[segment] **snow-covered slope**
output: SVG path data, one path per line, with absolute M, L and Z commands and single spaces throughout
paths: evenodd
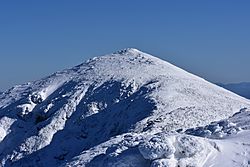
M 192 161 L 200 166 L 204 163 L 207 156 L 214 147 L 207 144 L 206 138 L 201 140 L 183 133 L 173 132 L 177 130 L 181 132 L 199 126 L 204 126 L 212 122 L 227 118 L 246 107 L 250 107 L 250 101 L 202 79 L 164 61 L 135 49 L 125 49 L 115 53 L 95 58 L 72 68 L 61 71 L 41 80 L 16 86 L 0 95 L 0 166 L 123 166 L 159 166 L 159 164 L 170 163 L 174 166 L 187 164 Z M 182 153 L 189 145 L 200 143 L 189 153 Z M 190 160 L 192 156 L 202 157 L 196 161 Z M 202 154 L 196 155 L 194 151 L 198 149 Z

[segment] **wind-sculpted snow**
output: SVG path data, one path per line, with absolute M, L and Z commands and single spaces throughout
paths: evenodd
M 167 166 L 174 167 L 181 166 L 179 167 L 194 166 L 202 166 L 210 152 L 210 151 L 215 150 L 214 146 L 204 139 L 177 133 L 171 133 L 161 132 L 153 135 L 143 134 L 138 135 L 136 134 L 127 134 L 124 136 L 118 136 L 110 140 L 113 145 L 108 145 L 111 143 L 104 143 L 98 146 L 93 149 L 85 151 L 79 156 L 75 158 L 73 162 L 69 162 L 66 166 L 99 166 L 97 167 L 106 166 L 136 166 L 140 167 L 149 166 L 153 167 L 158 166 L 163 167 Z M 131 136 L 128 142 L 127 136 Z M 92 158 L 92 154 L 97 154 Z M 133 144 L 130 144 L 130 141 L 133 141 Z
M 209 138 L 213 138 L 218 139 L 229 137 L 229 136 L 237 134 L 243 130 L 250 130 L 250 121 L 249 123 L 250 115 L 250 111 L 245 108 L 243 109 L 242 109 L 238 112 L 233 115 L 233 116 L 223 120 L 212 122 L 208 125 L 203 127 L 199 127 L 187 129 L 185 132 L 187 134 Z
M 195 138 L 196 131 L 192 129 L 192 135 L 175 132 L 203 126 L 202 133 L 210 129 L 205 126 L 212 122 L 226 119 L 245 107 L 250 107 L 250 101 L 223 89 L 164 61 L 135 49 L 125 49 L 115 53 L 91 59 L 75 67 L 61 71 L 40 80 L 16 86 L 0 95 L 0 166 L 113 166 L 174 166 L 178 165 L 200 166 L 204 164 L 209 153 L 216 149 L 208 139 L 200 139 L 201 135 Z M 212 136 L 216 133 L 211 131 Z
M 244 109 L 227 119 L 226 119 L 211 123 L 212 124 L 220 124 L 223 128 L 227 128 L 228 124 L 224 122 L 231 122 L 241 130 L 237 133 L 230 133 L 220 138 L 215 138 L 216 136 L 207 138 L 202 135 L 200 137 L 197 133 L 190 135 L 191 128 L 184 133 L 173 132 L 161 132 L 152 134 L 150 133 L 128 133 L 114 137 L 108 141 L 83 152 L 78 156 L 72 159 L 74 160 L 61 166 L 86 166 L 90 167 L 95 166 L 99 167 L 104 166 L 127 166 L 146 167 L 144 166 L 153 167 L 185 167 L 189 166 L 198 167 L 204 166 L 207 167 L 211 166 L 220 167 L 236 166 L 237 167 L 243 166 L 244 167 L 248 167 L 250 163 L 249 161 L 250 153 L 250 143 L 249 139 L 250 135 L 250 127 L 248 126 L 250 121 L 249 110 Z M 203 131 L 207 131 L 206 127 L 211 126 L 209 125 L 203 127 Z M 245 122 L 247 126 L 239 124 Z M 226 124 L 221 124 L 223 122 Z

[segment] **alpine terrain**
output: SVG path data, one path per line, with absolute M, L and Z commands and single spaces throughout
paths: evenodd
M 76 166 L 97 167 L 213 167 L 223 167 L 250 166 L 250 109 L 250 101 L 233 93 L 185 71 L 167 62 L 135 49 L 128 48 L 111 54 L 93 58 L 75 67 L 58 72 L 40 80 L 16 86 L 0 95 L 0 166 L 7 167 L 52 167 L 63 166 L 72 167 Z

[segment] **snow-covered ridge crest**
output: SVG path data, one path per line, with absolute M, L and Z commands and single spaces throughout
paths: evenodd
M 151 138 L 158 140 L 159 133 L 165 140 L 171 131 L 169 142 L 175 145 L 180 140 L 192 141 L 197 139 L 190 139 L 183 134 L 172 135 L 172 131 L 183 129 L 182 131 L 199 126 L 205 126 L 212 122 L 227 118 L 244 108 L 250 108 L 250 101 L 215 85 L 210 83 L 199 77 L 189 73 L 165 61 L 133 48 L 129 48 L 102 56 L 93 58 L 75 67 L 57 72 L 43 79 L 14 87 L 0 95 L 0 142 L 0 166 L 65 166 L 67 162 L 79 164 L 86 166 L 97 163 L 101 154 L 109 153 L 114 161 L 106 157 L 102 157 L 109 166 L 128 160 L 119 154 L 129 152 L 132 156 L 126 157 L 137 166 L 147 166 L 164 162 L 154 162 L 148 155 L 144 156 L 139 152 L 148 148 L 147 143 L 152 142 Z M 146 143 L 144 148 L 139 142 Z M 120 146 L 112 147 L 116 142 Z M 175 157 L 174 161 L 181 160 Z M 130 146 L 127 150 L 125 144 Z M 200 141 L 202 146 L 204 141 Z
M 142 53 L 144 53 L 135 48 L 125 48 L 123 49 L 122 49 L 113 53 L 114 54 L 118 54 L 122 55 L 125 54 L 136 55 Z

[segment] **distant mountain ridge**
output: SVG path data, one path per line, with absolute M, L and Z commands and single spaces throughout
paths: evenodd
M 238 83 L 224 84 L 218 83 L 218 85 L 235 93 L 246 98 L 250 99 L 250 82 L 241 82 L 243 83 Z

